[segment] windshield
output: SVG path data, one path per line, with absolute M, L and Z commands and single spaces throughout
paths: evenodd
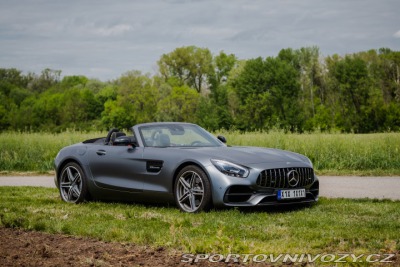
M 146 147 L 211 147 L 222 146 L 221 142 L 199 126 L 190 124 L 161 124 L 157 125 L 149 125 L 138 127 L 143 140 Z

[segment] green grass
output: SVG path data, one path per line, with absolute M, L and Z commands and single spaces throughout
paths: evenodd
M 77 205 L 62 202 L 56 189 L 28 187 L 0 187 L 0 226 L 90 237 L 106 241 L 131 242 L 156 247 L 161 246 L 188 253 L 313 253 L 322 253 L 345 252 L 358 254 L 369 253 L 393 253 L 400 250 L 400 201 L 379 200 L 321 199 L 319 203 L 311 207 L 288 210 L 265 209 L 251 210 L 232 209 L 211 211 L 207 213 L 193 214 L 181 213 L 176 207 L 156 206 L 132 204 L 91 202 Z
M 331 134 L 316 133 L 304 134 L 287 134 L 277 131 L 268 133 L 254 132 L 242 134 L 230 131 L 221 133 L 227 137 L 229 145 L 258 146 L 285 149 L 306 155 L 313 161 L 317 174 L 389 175 L 400 175 L 400 133 L 360 134 L 341 134 L 337 133 Z M 88 139 L 107 135 L 106 133 L 94 132 L 90 133 L 66 132 L 58 134 L 42 133 L 28 133 L 9 132 L 0 134 L 0 172 L 39 172 L 43 173 L 52 171 L 54 157 L 62 147 Z
M 105 136 L 107 133 L 92 133 L 64 132 L 59 134 L 41 133 L 32 133 L 9 132 L 0 134 L 0 171 L 5 172 L 34 172 L 45 173 L 53 170 L 53 162 L 59 150 L 65 146 L 80 142 L 91 138 Z
M 270 147 L 293 151 L 305 155 L 311 159 L 318 174 L 329 174 L 338 175 L 342 174 L 359 175 L 400 175 L 400 133 L 357 134 L 342 134 L 338 133 L 330 134 L 317 133 L 301 134 L 285 134 L 281 132 L 259 133 L 249 133 L 243 134 L 228 132 L 224 133 L 229 142 L 227 143 L 234 145 Z

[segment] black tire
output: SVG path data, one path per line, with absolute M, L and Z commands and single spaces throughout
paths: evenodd
M 175 201 L 180 210 L 186 212 L 193 213 L 198 212 L 205 211 L 209 210 L 212 201 L 211 192 L 211 187 L 210 182 L 207 176 L 204 171 L 200 168 L 194 165 L 190 165 L 183 168 L 178 174 L 175 180 L 174 191 L 174 195 Z
M 85 201 L 89 199 L 89 195 L 87 185 L 87 181 L 86 176 L 82 169 L 76 162 L 71 162 L 66 164 L 63 168 L 61 172 L 59 184 L 60 196 L 63 201 L 71 203 L 80 203 Z

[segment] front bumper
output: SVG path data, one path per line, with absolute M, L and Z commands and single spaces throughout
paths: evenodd
M 213 194 L 212 194 L 214 206 L 248 207 L 255 206 L 269 206 L 295 204 L 303 204 L 318 202 L 319 192 L 319 181 L 317 176 L 313 173 L 313 181 L 306 184 L 302 184 L 297 187 L 291 188 L 277 185 L 273 187 L 261 186 L 257 183 L 260 173 L 267 169 L 273 169 L 277 167 L 275 164 L 272 166 L 263 165 L 256 168 L 252 168 L 250 175 L 246 178 L 238 178 L 225 175 L 218 171 L 215 167 L 211 166 L 207 167 L 207 171 L 211 180 Z M 278 200 L 278 190 L 287 190 L 288 189 L 305 189 L 306 197 L 294 199 Z M 312 168 L 308 166 L 300 166 L 300 168 Z
M 223 200 L 225 206 L 263 206 L 295 204 L 301 204 L 312 203 L 318 201 L 319 191 L 319 182 L 317 178 L 312 185 L 308 188 L 305 188 L 306 195 L 304 198 L 290 199 L 278 200 L 278 191 L 285 188 L 273 188 L 257 189 L 246 186 L 232 186 L 227 189 Z

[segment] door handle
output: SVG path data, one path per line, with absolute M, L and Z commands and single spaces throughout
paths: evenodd
M 95 153 L 100 156 L 106 155 L 106 151 L 104 150 L 99 150 Z

